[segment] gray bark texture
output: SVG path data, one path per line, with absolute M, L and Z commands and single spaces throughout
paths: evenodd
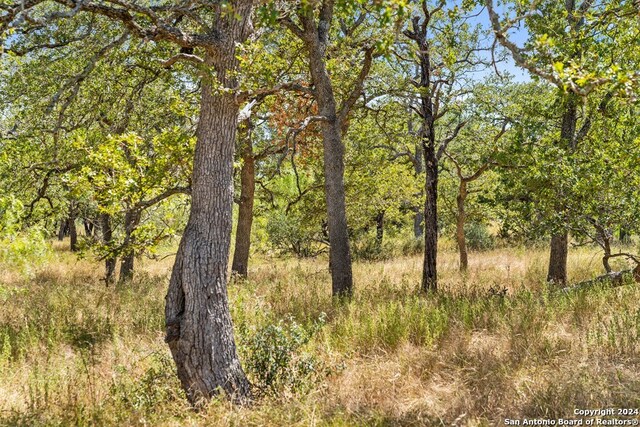
M 245 40 L 251 30 L 250 19 L 253 1 L 233 1 L 234 13 L 220 15 L 217 20 L 217 30 L 224 35 L 222 48 L 215 51 L 207 49 L 204 65 L 215 70 L 215 80 L 206 74 L 202 81 L 202 94 L 192 181 L 192 199 L 190 216 L 178 249 L 166 299 L 166 339 L 176 365 L 179 378 L 192 404 L 199 405 L 223 390 L 234 402 L 245 403 L 250 400 L 250 386 L 238 359 L 227 295 L 227 271 L 232 225 L 234 152 L 239 105 L 232 90 L 220 90 L 220 86 L 233 90 L 237 85 L 234 75 L 238 67 L 236 56 L 236 43 Z
M 315 89 L 315 98 L 317 102 L 319 115 L 325 118 L 322 122 L 324 173 L 325 177 L 325 194 L 328 223 L 330 250 L 329 255 L 332 280 L 332 292 L 334 296 L 350 296 L 353 291 L 352 264 L 346 215 L 346 201 L 344 181 L 344 154 L 345 150 L 342 140 L 343 123 L 339 116 L 331 80 L 326 67 L 326 53 L 329 42 L 329 30 L 331 26 L 333 3 L 322 6 L 318 23 L 312 15 L 307 14 L 301 17 L 304 32 L 303 40 L 308 51 L 310 72 Z

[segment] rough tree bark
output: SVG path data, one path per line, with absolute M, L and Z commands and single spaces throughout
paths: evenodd
M 303 41 L 308 55 L 310 73 L 314 89 L 314 97 L 318 106 L 318 116 L 322 119 L 323 151 L 325 182 L 325 196 L 327 212 L 330 248 L 329 253 L 332 282 L 332 292 L 334 296 L 350 296 L 353 291 L 352 264 L 347 223 L 344 178 L 344 146 L 341 138 L 347 127 L 347 115 L 361 94 L 364 80 L 370 71 L 372 56 L 372 49 L 365 50 L 365 61 L 352 91 L 342 105 L 338 108 L 331 80 L 326 65 L 326 56 L 329 43 L 329 33 L 332 25 L 334 4 L 334 0 L 323 0 L 319 5 L 317 16 L 313 7 L 301 7 L 296 10 L 301 26 L 297 25 L 287 16 L 280 18 L 280 22 Z
M 241 170 L 241 189 L 239 203 L 239 212 L 236 230 L 235 248 L 232 265 L 232 272 L 242 277 L 246 278 L 248 273 L 248 268 L 251 240 L 251 231 L 253 219 L 253 211 L 255 187 L 255 159 L 253 154 L 253 150 L 251 132 L 251 120 L 248 118 L 240 128 L 241 134 L 241 157 L 243 162 Z
M 222 390 L 237 401 L 246 402 L 250 396 L 249 384 L 238 360 L 226 292 L 233 198 L 233 168 L 235 137 L 239 107 L 242 96 L 238 96 L 236 46 L 246 41 L 253 29 L 251 22 L 254 0 L 242 0 L 181 3 L 178 9 L 155 4 L 145 5 L 132 1 L 103 2 L 90 0 L 56 2 L 62 10 L 49 13 L 37 10 L 37 21 L 29 14 L 45 0 L 7 3 L 0 21 L 0 33 L 12 27 L 26 27 L 25 32 L 42 27 L 44 23 L 56 26 L 59 20 L 75 17 L 78 12 L 99 15 L 112 22 L 118 22 L 125 28 L 128 36 L 147 41 L 168 42 L 181 51 L 162 63 L 166 68 L 178 61 L 190 61 L 202 68 L 202 97 L 193 168 L 191 213 L 178 250 L 166 299 L 166 339 L 177 367 L 178 375 L 190 401 L 196 405 Z M 103 49 L 125 39 L 124 35 Z M 203 52 L 204 59 L 194 54 Z
M 246 402 L 250 397 L 250 385 L 241 367 L 237 354 L 227 296 L 227 269 L 232 226 L 234 150 L 239 106 L 232 90 L 219 90 L 210 76 L 204 76 L 202 83 L 201 108 L 199 119 L 191 188 L 192 198 L 190 215 L 177 253 L 166 299 L 166 339 L 177 367 L 178 375 L 190 401 L 194 404 L 207 400 L 223 389 L 236 402 Z M 219 19 L 228 40 L 217 55 L 207 49 L 205 65 L 215 68 L 216 85 L 233 90 L 237 85 L 234 75 L 238 67 L 236 55 L 236 42 L 246 39 L 250 33 L 252 1 L 239 1 L 234 3 L 235 16 Z

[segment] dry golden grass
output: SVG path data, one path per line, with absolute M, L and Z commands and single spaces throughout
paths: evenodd
M 333 425 L 498 425 L 504 418 L 537 417 L 570 417 L 574 408 L 640 407 L 640 288 L 635 284 L 614 288 L 600 287 L 567 294 L 548 290 L 544 284 L 546 250 L 510 248 L 471 254 L 468 274 L 457 273 L 457 254 L 443 249 L 440 259 L 441 294 L 427 297 L 418 292 L 422 261 L 417 255 L 376 262 L 359 262 L 353 265 L 357 292 L 351 302 L 339 304 L 332 302 L 326 260 L 271 259 L 256 257 L 250 270 L 251 280 L 231 283 L 230 295 L 241 355 L 246 362 L 252 356 L 247 343 L 266 326 L 296 322 L 307 330 L 325 314 L 326 318 L 294 357 L 310 356 L 321 369 L 305 379 L 305 388 L 280 388 L 247 408 L 232 407 L 222 398 L 198 413 L 191 410 L 182 395 L 163 337 L 163 301 L 172 259 L 141 262 L 138 278 L 124 289 L 106 288 L 100 280 L 101 266 L 89 260 L 78 260 L 56 243 L 50 260 L 30 278 L 5 269 L 0 276 L 0 425 L 133 425 L 137 426 L 228 425 Z M 572 282 L 592 277 L 600 272 L 599 256 L 588 248 L 571 251 L 569 266 Z M 509 290 L 506 297 L 491 295 L 490 288 Z

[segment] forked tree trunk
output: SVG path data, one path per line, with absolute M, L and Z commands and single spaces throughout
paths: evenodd
M 94 224 L 89 220 L 85 218 L 83 218 L 83 224 L 85 232 L 85 234 L 87 237 L 91 237 L 93 236 Z
M 111 246 L 113 239 L 113 234 L 111 222 L 111 216 L 107 213 L 101 213 L 100 216 L 100 225 L 102 233 L 103 244 L 107 246 Z M 105 281 L 107 286 L 113 283 L 114 279 L 116 264 L 116 258 L 108 254 L 105 258 Z
M 465 202 L 467 195 L 467 184 L 462 178 L 459 188 L 459 193 L 456 200 L 457 204 L 456 227 L 456 236 L 459 253 L 460 264 L 459 265 L 459 270 L 464 273 L 468 268 L 468 258 L 466 240 L 465 232 L 464 228 L 466 220 Z
M 241 128 L 242 134 L 242 152 L 241 154 L 243 162 L 241 170 L 241 190 L 240 195 L 238 220 L 236 231 L 235 247 L 232 265 L 232 272 L 242 277 L 246 278 L 248 273 L 248 266 L 250 251 L 255 187 L 255 160 L 253 155 L 251 135 L 251 125 L 248 119 L 244 125 L 246 129 Z
M 325 56 L 328 40 L 325 35 L 308 37 L 306 42 L 309 53 L 309 63 L 312 79 L 316 89 L 316 99 L 320 116 L 327 118 L 322 123 L 324 171 L 325 177 L 325 194 L 328 224 L 330 249 L 329 253 L 332 282 L 332 292 L 334 296 L 348 296 L 352 294 L 353 288 L 352 269 L 346 213 L 346 201 L 344 179 L 344 154 L 345 150 L 342 140 L 341 124 L 338 116 L 335 98 L 330 78 L 326 67 Z
M 192 179 L 192 198 L 190 215 L 179 246 L 166 297 L 166 339 L 177 367 L 177 373 L 190 401 L 197 406 L 222 390 L 234 401 L 245 402 L 250 398 L 250 385 L 241 367 L 237 354 L 227 295 L 227 269 L 232 227 L 234 150 L 239 106 L 232 91 L 223 91 L 213 88 L 211 78 L 205 75 L 202 82 L 202 94 Z M 206 56 L 206 66 L 215 67 L 217 84 L 227 88 L 236 88 L 234 74 L 238 64 L 235 55 L 235 42 L 241 40 L 250 27 L 251 1 L 234 3 L 234 13 L 223 21 L 229 42 L 225 45 L 224 52 L 215 57 L 209 52 Z

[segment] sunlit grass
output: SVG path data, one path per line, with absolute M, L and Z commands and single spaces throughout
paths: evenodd
M 426 297 L 419 292 L 421 261 L 419 256 L 400 257 L 378 262 L 357 262 L 354 267 L 356 290 L 352 302 L 337 304 L 332 301 L 326 260 L 272 259 L 257 255 L 250 269 L 250 281 L 232 281 L 229 291 L 240 354 L 246 362 L 255 355 L 250 347 L 269 325 L 278 326 L 276 332 L 295 353 L 285 360 L 309 362 L 314 375 L 285 371 L 293 380 L 306 382 L 303 387 L 285 387 L 263 395 L 251 408 L 237 408 L 221 398 L 199 413 L 190 410 L 174 374 L 172 361 L 163 339 L 163 305 L 172 259 L 145 262 L 135 282 L 124 288 L 107 288 L 101 280 L 101 265 L 88 260 L 78 260 L 57 244 L 50 261 L 28 276 L 5 269 L 0 281 L 0 424 L 7 425 L 417 425 L 495 425 L 505 418 L 532 417 L 570 417 L 574 408 L 636 407 L 640 406 L 640 289 L 637 284 L 613 288 L 601 286 L 583 291 L 566 293 L 549 290 L 544 283 L 547 252 L 542 249 L 503 249 L 471 254 L 468 274 L 458 274 L 456 253 L 444 247 L 440 256 L 440 295 Z M 599 256 L 589 247 L 571 251 L 569 266 L 572 282 L 600 274 Z M 298 331 L 310 331 L 308 340 L 289 340 Z M 506 288 L 506 297 L 494 292 Z

